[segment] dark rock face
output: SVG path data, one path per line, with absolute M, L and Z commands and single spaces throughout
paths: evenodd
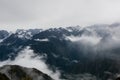
M 2 39 L 8 36 L 10 34 L 8 32 L 4 30 L 0 30 L 0 39 Z
M 119 77 L 115 80 L 120 80 L 120 77 Z
M 11 80 L 4 74 L 0 73 L 0 80 Z
M 54 80 L 46 74 L 45 74 L 38 70 L 33 68 L 27 68 L 15 65 L 7 65 L 0 68 L 0 74 L 1 72 L 0 76 L 0 80 Z

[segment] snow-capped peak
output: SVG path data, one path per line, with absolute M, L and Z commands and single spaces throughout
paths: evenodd
M 77 26 L 73 26 L 75 27 L 71 26 L 66 28 L 69 32 L 77 31 L 81 31 L 79 30 L 84 29 L 78 25 Z
M 32 36 L 41 32 L 43 30 L 39 29 L 30 29 L 26 30 L 22 29 L 18 29 L 16 32 L 16 33 L 19 39 L 20 38 L 27 39 L 31 39 Z

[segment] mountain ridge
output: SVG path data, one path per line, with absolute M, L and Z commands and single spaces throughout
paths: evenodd
M 46 74 L 45 74 L 38 70 L 34 68 L 29 68 L 23 67 L 16 65 L 4 65 L 4 66 L 0 68 L 0 80 L 54 80 Z M 5 78 L 7 79 L 4 79 Z
M 115 23 L 116 24 L 108 25 L 95 25 L 88 27 L 83 28 L 79 26 L 63 28 L 53 28 L 45 30 L 39 31 L 33 35 L 28 38 L 26 38 L 26 35 L 22 37 L 19 37 L 20 35 L 27 34 L 28 37 L 29 30 L 27 31 L 23 30 L 18 31 L 18 33 L 11 34 L 11 35 L 0 43 L 0 60 L 4 60 L 9 59 L 9 56 L 7 55 L 11 55 L 11 57 L 14 61 L 14 59 L 18 53 L 19 52 L 25 48 L 26 46 L 30 46 L 30 47 L 33 51 L 39 55 L 44 55 L 48 56 L 43 59 L 45 59 L 45 63 L 49 65 L 53 70 L 56 68 L 58 68 L 62 73 L 63 74 L 62 77 L 65 77 L 67 73 L 68 74 L 67 76 L 71 75 L 69 74 L 75 75 L 82 76 L 78 74 L 86 74 L 87 73 L 96 77 L 96 80 L 105 80 L 110 79 L 114 80 L 110 77 L 111 75 L 107 73 L 110 73 L 114 75 L 119 74 L 120 74 L 119 64 L 120 50 L 120 40 L 119 33 L 120 35 L 119 28 L 120 30 L 119 24 Z M 13 53 L 15 54 L 10 54 Z M 70 80 L 69 78 L 67 79 Z

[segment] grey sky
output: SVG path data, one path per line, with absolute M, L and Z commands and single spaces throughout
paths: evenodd
M 59 27 L 63 26 L 63 27 L 67 26 L 76 25 L 86 26 L 87 25 L 104 23 L 107 24 L 120 21 L 120 0 L 0 0 L 0 29 L 3 29 L 14 30 L 18 28 L 42 28 L 55 27 Z

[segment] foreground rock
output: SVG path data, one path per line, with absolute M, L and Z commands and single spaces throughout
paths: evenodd
M 0 80 L 54 80 L 52 78 L 38 70 L 34 68 L 27 68 L 15 65 L 7 65 L 0 68 Z

